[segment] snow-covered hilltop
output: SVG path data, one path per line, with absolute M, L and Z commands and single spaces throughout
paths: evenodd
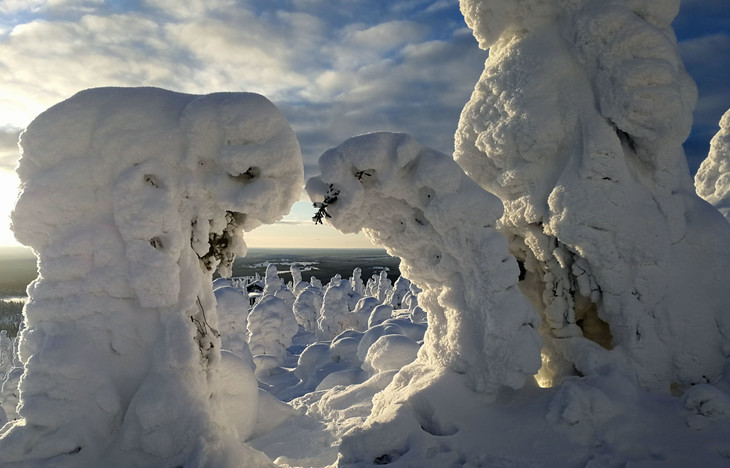
M 202 96 L 181 94 L 154 88 L 101 88 L 84 91 L 48 110 L 33 121 L 21 137 L 22 156 L 18 169 L 23 189 L 12 218 L 17 239 L 33 248 L 38 256 L 39 278 L 28 289 L 29 300 L 25 310 L 25 328 L 20 336 L 19 357 L 25 369 L 20 381 L 18 415 L 23 418 L 4 427 L 0 436 L 0 464 L 6 466 L 152 466 L 166 465 L 227 466 L 268 464 L 266 457 L 242 445 L 221 416 L 220 341 L 211 277 L 215 268 L 227 275 L 234 256 L 246 253 L 241 231 L 280 219 L 298 197 L 303 172 L 298 143 L 286 120 L 268 100 L 256 94 L 224 93 Z

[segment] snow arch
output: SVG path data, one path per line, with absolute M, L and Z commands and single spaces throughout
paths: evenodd
M 26 329 L 21 333 L 19 355 L 25 369 L 20 385 L 19 421 L 5 426 L 0 437 L 0 463 L 4 466 L 115 466 L 116 462 L 128 466 L 266 466 L 268 460 L 236 439 L 236 427 L 228 427 L 219 416 L 220 342 L 211 276 L 216 268 L 225 276 L 235 255 L 246 253 L 241 231 L 278 220 L 297 199 L 303 171 L 297 139 L 283 116 L 265 97 L 247 93 L 220 93 L 201 96 L 182 94 L 154 88 L 100 88 L 83 91 L 39 115 L 21 135 L 22 156 L 18 169 L 22 191 L 13 214 L 13 228 L 19 241 L 33 248 L 38 257 L 39 279 L 29 287 L 29 301 L 25 309 Z

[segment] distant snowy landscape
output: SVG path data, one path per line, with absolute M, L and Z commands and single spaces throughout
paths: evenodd
M 20 136 L 20 193 L 12 217 L 14 236 L 37 255 L 38 278 L 28 286 L 21 319 L 0 320 L 0 467 L 373 467 L 730 467 L 730 111 L 724 115 L 708 156 L 693 181 L 682 146 L 690 131 L 697 91 L 678 54 L 672 23 L 680 2 L 647 0 L 503 1 L 460 0 L 465 21 L 489 58 L 458 123 L 453 156 L 430 148 L 406 133 L 379 132 L 353 136 L 320 156 L 318 174 L 305 181 L 299 139 L 280 110 L 263 95 L 252 93 L 185 94 L 158 88 L 95 88 L 82 91 L 39 115 Z M 364 233 L 398 262 L 397 270 L 361 265 L 323 278 L 324 260 L 313 258 L 258 258 L 244 274 L 233 263 L 247 253 L 245 233 L 281 219 L 299 198 L 303 186 L 312 203 L 313 223 L 327 223 L 343 233 Z M 7 299 L 1 317 L 16 317 L 21 304 Z

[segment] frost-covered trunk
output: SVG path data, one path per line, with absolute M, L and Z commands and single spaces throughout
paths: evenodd
M 679 58 L 670 24 L 677 12 L 679 2 L 582 0 L 577 2 L 498 2 L 462 0 L 461 8 L 481 47 L 490 50 L 483 74 L 462 114 L 457 133 L 455 159 L 476 182 L 501 198 L 506 209 L 498 227 L 508 236 L 512 253 L 520 260 L 524 272 L 521 287 L 544 316 L 543 334 L 546 339 L 544 376 L 546 380 L 577 371 L 591 375 L 607 364 L 635 377 L 645 387 L 666 391 L 717 378 L 730 351 L 730 321 L 728 317 L 730 266 L 730 230 L 718 214 L 695 196 L 681 144 L 689 132 L 696 91 Z
M 38 254 L 39 278 L 30 287 L 19 351 L 24 370 L 20 385 L 19 422 L 6 425 L 0 437 L 0 463 L 4 466 L 236 466 L 245 459 L 250 467 L 268 464 L 268 460 L 236 439 L 239 434 L 220 417 L 220 341 L 211 277 L 216 268 L 225 276 L 235 255 L 246 253 L 241 231 L 278 220 L 295 201 L 302 170 L 297 140 L 282 115 L 266 98 L 252 94 L 236 93 L 201 96 L 180 94 L 153 88 L 100 88 L 82 92 L 39 115 L 21 136 L 22 156 L 18 169 L 23 189 L 13 215 L 13 227 L 17 238 Z

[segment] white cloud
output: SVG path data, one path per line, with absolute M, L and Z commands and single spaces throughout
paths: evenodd
M 410 21 L 404 21 L 402 20 L 383 23 L 364 29 L 358 29 L 346 32 L 344 38 L 350 47 L 367 51 L 374 54 L 387 52 L 393 49 L 404 46 L 410 43 L 421 41 L 427 32 L 426 26 Z

